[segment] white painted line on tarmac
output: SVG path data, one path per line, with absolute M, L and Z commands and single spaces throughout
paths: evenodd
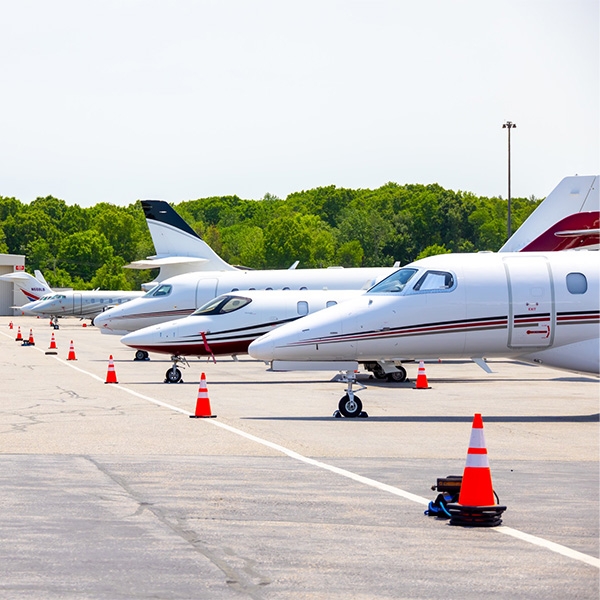
M 272 449 L 298 461 L 329 471 L 357 482 L 406 499 L 419 504 L 427 506 L 429 502 L 426 498 L 416 495 L 401 489 L 307 457 L 289 449 L 231 426 L 212 419 L 207 419 L 208 423 Z M 596 558 L 542 538 L 505 526 L 491 528 L 492 530 L 541 547 L 600 569 L 600 559 Z M 109 384 L 129 394 L 157 405 L 190 416 L 194 414 L 180 408 L 139 393 L 120 384 Z M 72 362 L 53 356 L 55 360 L 81 373 L 89 376 L 101 382 L 105 381 L 96 375 L 75 366 Z
M 351 472 L 304 456 L 280 445 L 268 441 L 228 425 L 215 421 L 211 420 L 211 424 L 217 426 L 282 453 L 294 459 L 307 464 L 321 468 L 364 484 L 393 494 L 423 505 L 427 506 L 430 501 L 425 498 L 403 490 Z
M 499 533 L 505 534 L 530 543 L 536 545 L 540 546 L 567 557 L 575 559 L 600 569 L 600 559 L 588 555 L 539 537 L 528 534 L 512 528 L 501 525 L 493 529 Z

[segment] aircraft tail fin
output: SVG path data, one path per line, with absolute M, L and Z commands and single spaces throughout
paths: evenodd
M 499 251 L 503 252 L 526 251 L 555 251 L 576 248 L 597 248 L 600 244 L 600 200 L 598 186 L 599 176 L 573 176 L 564 178 L 557 186 L 532 213 Z
M 209 247 L 167 202 L 158 200 L 142 200 L 142 206 L 155 248 L 157 254 L 144 261 L 137 261 L 127 266 L 131 268 L 145 269 L 161 267 L 159 280 L 178 274 L 189 271 L 214 270 L 236 270 L 220 257 Z
M 0 280 L 4 281 L 13 282 L 23 294 L 28 302 L 33 302 L 38 300 L 44 295 L 52 292 L 52 290 L 45 281 L 41 282 L 35 277 L 24 271 L 17 271 L 0 276 Z
M 41 283 L 48 287 L 49 290 L 50 288 L 50 287 L 44 277 L 40 270 L 35 269 L 37 270 L 34 270 L 34 275 L 37 280 Z

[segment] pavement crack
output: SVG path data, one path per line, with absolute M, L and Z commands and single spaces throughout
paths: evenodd
M 168 514 L 166 510 L 141 497 L 123 477 L 114 473 L 106 466 L 89 456 L 82 456 L 91 463 L 102 473 L 116 484 L 133 500 L 138 504 L 138 509 L 130 516 L 135 517 L 146 511 L 150 511 L 158 521 L 186 542 L 197 552 L 203 556 L 218 568 L 224 574 L 224 581 L 230 588 L 255 600 L 264 600 L 263 589 L 271 583 L 270 579 L 260 575 L 254 568 L 256 561 L 239 556 L 230 548 L 223 548 L 221 553 L 218 549 L 211 548 L 200 539 L 197 531 L 189 528 L 186 517 Z M 242 567 L 234 566 L 233 562 L 242 562 Z

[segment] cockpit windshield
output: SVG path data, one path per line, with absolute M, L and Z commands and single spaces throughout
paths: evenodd
M 417 268 L 402 268 L 389 276 L 374 286 L 367 292 L 368 294 L 375 293 L 397 293 L 402 291 L 408 282 L 413 276 L 417 272 Z
M 201 315 L 211 315 L 231 313 L 240 309 L 252 302 L 250 298 L 232 295 L 228 295 L 224 296 L 220 296 L 208 302 L 192 313 L 194 316 Z

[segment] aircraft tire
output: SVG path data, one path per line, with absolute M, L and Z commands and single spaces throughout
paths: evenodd
M 181 371 L 176 367 L 174 368 L 170 368 L 166 371 L 165 376 L 165 383 L 176 383 L 180 382 L 182 378 Z
M 149 358 L 148 353 L 148 352 L 141 350 L 136 350 L 135 355 L 135 360 L 138 361 L 146 360 Z
M 403 382 L 407 380 L 407 372 L 405 368 L 401 366 L 396 366 L 397 371 L 387 374 L 388 381 L 393 382 Z
M 373 368 L 372 372 L 376 379 L 382 379 L 380 380 L 386 379 L 387 376 L 383 368 L 377 363 L 376 362 Z
M 340 401 L 338 405 L 339 410 L 341 414 L 345 417 L 350 418 L 355 418 L 359 416 L 362 411 L 362 403 L 360 399 L 355 395 L 354 395 L 352 400 L 347 393 Z

